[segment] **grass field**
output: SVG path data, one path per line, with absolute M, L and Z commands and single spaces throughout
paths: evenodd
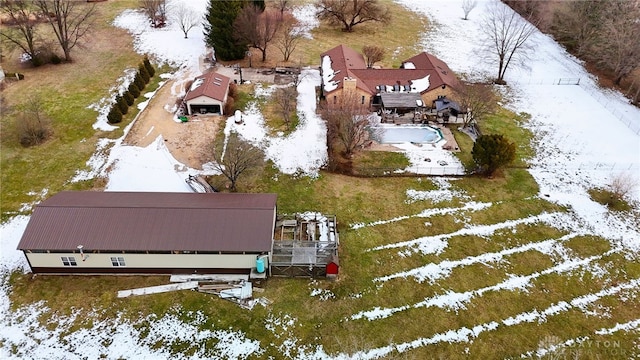
M 259 342 L 264 351 L 249 358 L 293 358 L 321 346 L 325 353 L 373 358 L 374 351 L 389 359 L 517 358 L 540 347 L 582 338 L 609 346 L 565 347 L 567 357 L 583 359 L 625 359 L 639 347 L 637 331 L 598 332 L 636 319 L 640 310 L 637 299 L 640 265 L 613 243 L 586 229 L 579 232 L 566 224 L 576 222 L 566 209 L 538 197 L 538 186 L 523 166 L 532 154 L 531 134 L 519 126 L 527 121 L 526 114 L 516 115 L 505 110 L 481 124 L 484 133 L 501 132 L 519 145 L 516 165 L 494 179 L 470 177 L 447 181 L 425 177 L 357 178 L 321 172 L 317 179 L 279 174 L 269 167 L 256 182 L 245 187 L 252 192 L 277 192 L 279 213 L 313 210 L 338 215 L 340 238 L 340 278 L 336 281 L 270 278 L 262 295 L 274 302 L 267 307 L 256 306 L 251 312 L 209 295 L 187 291 L 124 299 L 115 298 L 117 290 L 167 283 L 166 277 L 62 277 L 12 273 L 9 279 L 11 307 L 15 312 L 40 301 L 48 308 L 38 320 L 45 327 L 59 330 L 61 347 L 67 346 L 65 336 L 94 328 L 100 322 L 117 318 L 119 322 L 99 329 L 113 333 L 120 322 L 130 322 L 138 331 L 137 344 L 168 349 L 172 357 L 189 356 L 204 351 L 207 356 L 215 357 L 216 336 L 185 340 L 153 337 L 158 317 L 175 316 L 186 326 L 202 330 L 231 329 Z M 55 138 L 42 146 L 23 150 L 11 137 L 11 114 L 2 118 L 2 219 L 21 212 L 22 205 L 38 199 L 46 188 L 49 195 L 63 189 L 92 189 L 94 182 L 68 183 L 76 169 L 83 169 L 99 138 L 120 136 L 122 131 L 106 134 L 90 128 L 97 114 L 85 107 L 105 96 L 125 69 L 138 64 L 141 56 L 132 52 L 130 36 L 105 37 L 115 30 L 106 24 L 120 9 L 135 5 L 135 1 L 104 2 L 101 48 L 79 56 L 74 64 L 23 70 L 27 79 L 8 88 L 6 95 L 15 106 L 34 88 L 46 98 L 47 114 L 54 120 Z M 374 42 L 397 54 L 386 60 L 387 67 L 416 53 L 419 39 L 415 23 L 426 29 L 428 23 L 394 4 L 395 22 L 387 28 L 363 27 L 350 34 L 323 26 L 313 31 L 316 41 L 301 44 L 302 62 L 317 63 L 319 53 L 342 42 L 356 49 Z M 366 155 L 356 160 L 364 166 L 402 166 L 404 160 L 395 156 Z M 408 189 L 425 194 L 449 186 L 454 196 L 440 201 L 411 199 L 407 194 Z M 465 135 L 454 131 L 464 164 L 469 163 L 472 143 Z M 108 51 L 119 55 L 107 62 Z M 124 125 L 136 114 L 127 115 Z M 400 33 L 404 43 L 396 42 Z

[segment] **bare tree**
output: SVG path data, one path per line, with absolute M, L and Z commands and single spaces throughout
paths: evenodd
M 465 128 L 492 114 L 496 112 L 497 106 L 496 97 L 489 85 L 478 83 L 464 83 L 460 89 L 459 94 L 461 102 L 462 111 L 466 112 L 463 118 L 464 122 L 463 127 Z
M 341 145 L 345 158 L 351 158 L 359 148 L 363 147 L 372 137 L 371 133 L 374 131 L 374 120 L 367 111 L 366 107 L 362 105 L 358 95 L 355 91 L 350 92 L 344 92 L 338 102 L 325 107 L 323 110 L 323 117 L 327 124 L 327 129 L 328 143 L 338 142 Z
M 184 34 L 184 38 L 187 39 L 188 37 L 188 32 L 194 27 L 198 25 L 202 21 L 198 13 L 184 3 L 180 3 L 173 13 L 172 16 L 174 20 L 178 25 L 181 30 Z
M 282 117 L 287 130 L 291 130 L 292 115 L 296 109 L 297 99 L 297 91 L 295 86 L 286 86 L 288 87 L 278 88 L 273 95 L 274 104 L 276 105 L 277 111 Z
M 482 28 L 485 34 L 485 47 L 488 55 L 498 62 L 498 73 L 495 82 L 499 84 L 505 84 L 504 78 L 507 68 L 514 62 L 524 65 L 524 63 L 533 48 L 529 39 L 536 30 L 536 27 L 524 19 L 508 7 L 500 2 L 492 2 L 488 7 L 487 15 L 483 22 Z
M 84 36 L 91 30 L 95 16 L 95 6 L 81 3 L 81 2 L 70 0 L 38 0 L 37 5 L 42 13 L 48 14 L 47 19 L 53 29 L 57 39 L 63 51 L 66 61 L 71 61 L 71 51 Z
M 609 5 L 607 1 L 598 0 L 596 1 L 572 1 L 559 3 L 558 8 L 554 11 L 551 26 L 551 31 L 556 39 L 579 56 L 586 56 L 598 47 L 593 48 L 602 29 L 602 18 L 604 10 Z
M 623 172 L 612 176 L 611 180 L 608 186 L 612 194 L 619 200 L 623 200 L 627 198 L 635 189 L 638 185 L 638 178 L 631 173 L 627 172 Z
M 476 7 L 477 3 L 477 0 L 463 0 L 462 4 L 462 8 L 464 13 L 464 20 L 468 20 L 468 16 L 472 10 Z
M 377 0 L 319 0 L 317 4 L 319 9 L 317 15 L 320 19 L 329 21 L 332 24 L 342 26 L 344 32 L 352 32 L 356 25 L 368 22 L 376 22 L 387 23 L 390 19 L 390 15 L 388 9 L 380 4 Z
M 366 45 L 361 49 L 365 57 L 367 66 L 369 68 L 373 67 L 375 63 L 380 61 L 384 58 L 385 52 L 384 48 L 378 46 L 372 45 Z
M 37 96 L 28 97 L 26 104 L 19 114 L 16 119 L 19 139 L 21 145 L 26 147 L 38 145 L 46 141 L 53 133 L 51 121 L 45 114 L 41 98 Z
M 289 61 L 290 56 L 292 55 L 303 36 L 302 33 L 298 27 L 298 21 L 292 16 L 283 15 L 282 19 L 281 28 L 282 30 L 280 36 L 276 42 L 276 46 L 280 51 L 283 55 L 284 62 Z
M 166 22 L 167 16 L 167 0 L 140 0 L 140 5 L 147 16 L 151 22 L 152 26 L 156 28 L 164 27 Z
M 274 3 L 275 8 L 280 12 L 280 18 L 282 19 L 284 16 L 285 12 L 286 12 L 290 9 L 291 5 L 291 0 L 275 0 Z
M 34 61 L 37 49 L 37 36 L 35 16 L 31 3 L 23 0 L 10 1 L 0 1 L 0 12 L 6 17 L 3 21 L 5 26 L 0 31 L 0 36 L 17 46 Z
M 241 139 L 237 133 L 231 132 L 227 138 L 227 143 L 221 142 L 214 145 L 213 153 L 214 163 L 213 167 L 226 177 L 230 182 L 230 190 L 233 192 L 237 191 L 237 183 L 239 178 L 243 175 L 259 169 L 264 163 L 264 154 L 262 150 Z
M 614 84 L 620 85 L 621 80 L 635 70 L 640 67 L 640 35 L 640 3 L 636 1 L 614 1 L 609 3 L 605 10 L 605 15 L 602 21 L 602 30 L 599 34 L 598 49 L 594 49 L 595 60 L 603 67 L 611 70 L 614 75 Z
M 280 23 L 278 14 L 272 10 L 267 10 L 263 11 L 256 5 L 251 4 L 244 7 L 240 12 L 234 23 L 233 27 L 235 32 L 234 36 L 238 41 L 246 42 L 249 46 L 260 50 L 262 54 L 262 62 L 266 61 L 267 48 L 276 35 Z

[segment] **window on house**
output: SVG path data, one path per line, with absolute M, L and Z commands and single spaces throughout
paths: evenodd
M 123 257 L 111 257 L 112 266 L 117 267 L 126 266 L 125 261 Z
M 66 257 L 62 256 L 61 259 L 64 266 L 77 266 L 77 263 L 75 257 Z
M 336 104 L 337 102 L 337 96 L 334 95 L 333 99 L 333 103 Z

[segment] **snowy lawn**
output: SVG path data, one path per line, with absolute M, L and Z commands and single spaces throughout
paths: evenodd
M 502 179 L 390 178 L 368 179 L 351 178 L 318 172 L 324 155 L 319 145 L 324 129 L 315 115 L 309 89 L 317 79 L 316 73 L 300 89 L 298 110 L 304 119 L 295 132 L 284 138 L 268 137 L 259 111 L 249 110 L 245 125 L 228 124 L 248 140 L 263 147 L 278 169 L 266 171 L 260 190 L 279 193 L 279 211 L 320 211 L 336 214 L 341 225 L 341 276 L 339 281 L 270 279 L 263 295 L 274 303 L 248 311 L 203 294 L 185 292 L 115 300 L 116 291 L 128 288 L 126 280 L 72 277 L 62 279 L 22 275 L 27 266 L 15 247 L 29 217 L 17 217 L 3 225 L 0 263 L 4 274 L 0 296 L 0 357 L 5 358 L 165 358 L 205 358 L 376 359 L 386 357 L 433 358 L 512 358 L 578 354 L 579 358 L 628 358 L 640 356 L 640 265 L 639 210 L 618 214 L 591 200 L 586 191 L 606 184 L 617 171 L 640 171 L 640 136 L 592 97 L 596 88 L 589 74 L 549 38 L 536 33 L 537 51 L 527 78 L 581 77 L 581 86 L 538 85 L 537 81 L 524 81 L 521 69 L 506 73 L 510 86 L 505 99 L 512 111 L 532 115 L 526 126 L 536 135 L 531 170 L 511 169 Z M 437 54 L 457 72 L 490 77 L 492 68 L 479 65 L 474 57 L 485 1 L 463 22 L 460 1 L 430 1 L 404 0 L 400 2 L 437 24 L 424 38 L 424 48 Z M 111 167 L 108 190 L 142 190 L 140 178 L 156 177 L 155 191 L 185 191 L 181 165 L 171 158 L 161 141 L 143 149 L 111 141 L 109 155 L 101 157 L 108 145 L 95 152 L 95 175 Z M 631 119 L 640 119 L 640 110 L 628 107 L 620 96 L 605 91 L 601 94 Z M 136 47 L 142 52 L 156 45 L 150 29 L 140 32 Z M 156 56 L 172 58 L 171 50 L 157 50 Z M 601 128 L 605 127 L 613 141 L 603 141 Z

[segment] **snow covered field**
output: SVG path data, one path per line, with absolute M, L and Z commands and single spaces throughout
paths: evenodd
M 528 126 L 536 135 L 536 153 L 530 171 L 540 186 L 540 197 L 566 207 L 567 211 L 543 212 L 516 219 L 476 224 L 469 217 L 505 204 L 478 201 L 457 187 L 454 180 L 434 179 L 437 190 L 406 189 L 406 204 L 424 204 L 424 210 L 397 217 L 347 224 L 354 239 L 381 226 L 401 226 L 419 217 L 428 229 L 432 218 L 446 214 L 462 224 L 459 230 L 411 239 L 399 239 L 365 250 L 373 258 L 399 260 L 409 257 L 438 259 L 374 277 L 371 286 L 382 293 L 405 281 L 432 293 L 419 300 L 402 303 L 381 303 L 342 315 L 344 323 L 366 329 L 367 323 L 389 321 L 415 321 L 415 314 L 435 309 L 462 316 L 486 297 L 504 293 L 525 294 L 540 288 L 540 281 L 552 276 L 567 277 L 587 274 L 601 280 L 617 274 L 625 281 L 605 282 L 603 287 L 554 301 L 542 307 L 527 308 L 471 324 L 459 320 L 446 331 L 431 332 L 427 325 L 423 336 L 414 339 L 390 340 L 390 344 L 363 349 L 349 348 L 330 354 L 323 348 L 302 345 L 296 332 L 299 324 L 294 314 L 270 313 L 263 321 L 267 332 L 280 341 L 276 344 L 248 337 L 242 328 L 200 328 L 204 316 L 196 312 L 188 324 L 173 314 L 161 318 L 149 317 L 133 322 L 119 318 L 93 323 L 79 329 L 73 325 L 78 317 L 55 314 L 42 302 L 14 310 L 10 309 L 8 280 L 4 276 L 0 293 L 0 358 L 78 359 L 83 358 L 171 358 L 177 356 L 154 344 L 190 341 L 183 358 L 261 358 L 267 350 L 281 354 L 283 358 L 310 359 L 375 359 L 446 344 L 461 346 L 457 357 L 471 356 L 483 341 L 512 328 L 514 333 L 526 326 L 540 326 L 539 343 L 511 356 L 540 357 L 563 348 L 570 350 L 602 337 L 623 333 L 640 338 L 640 318 L 637 311 L 622 321 L 605 321 L 622 315 L 608 313 L 602 298 L 638 309 L 640 279 L 619 274 L 610 261 L 613 256 L 635 264 L 640 260 L 640 231 L 633 219 L 613 213 L 590 199 L 587 189 L 605 185 L 620 171 L 640 175 L 640 112 L 617 93 L 599 89 L 591 75 L 573 58 L 547 36 L 537 33 L 534 37 L 537 50 L 528 69 L 510 69 L 507 73 L 509 109 L 532 115 Z M 245 138 L 261 146 L 282 173 L 316 176 L 325 158 L 323 124 L 316 115 L 313 88 L 319 81 L 319 73 L 310 70 L 299 88 L 298 110 L 301 120 L 298 130 L 284 138 L 266 136 L 261 114 L 255 108 L 247 112 L 244 125 L 237 125 L 230 119 L 224 132 L 234 129 Z M 168 152 L 161 139 L 146 148 L 123 146 L 120 140 L 104 141 L 90 162 L 94 172 L 78 174 L 79 179 L 108 173 L 110 191 L 189 191 L 183 180 L 192 170 L 177 162 Z M 464 22 L 459 0 L 434 1 L 400 0 L 401 4 L 431 19 L 438 26 L 424 37 L 424 48 L 440 57 L 456 72 L 473 77 L 491 77 L 495 68 L 476 60 L 480 20 L 487 2 L 481 2 Z M 193 59 L 204 52 L 201 28 L 192 29 L 188 45 L 175 27 L 156 31 L 144 25 L 138 12 L 126 11 L 114 23 L 134 33 L 136 49 L 184 69 L 175 76 L 193 73 L 198 65 Z M 551 260 L 553 264 L 527 273 L 505 272 L 501 281 L 458 291 L 446 284 L 454 273 L 479 266 L 495 269 L 507 268 L 514 257 L 534 253 Z M 20 216 L 1 226 L 0 269 L 4 272 L 29 269 L 22 255 L 15 248 L 29 217 Z M 487 239 L 502 233 L 511 234 L 513 245 L 491 251 L 455 258 L 448 255 L 456 240 L 472 237 Z M 603 327 L 565 334 L 545 334 L 544 325 L 575 313 L 601 319 Z M 580 257 L 567 244 L 585 235 L 608 241 L 608 250 Z M 530 226 L 546 227 L 564 233 L 557 237 L 531 240 L 525 229 Z M 337 296 L 312 280 L 309 296 L 329 301 Z M 640 342 L 622 344 L 617 354 L 640 356 Z M 316 24 L 307 6 L 296 12 L 307 21 L 307 35 Z M 557 78 L 581 78 L 580 85 L 552 85 Z M 363 290 L 347 298 L 376 301 L 376 295 Z M 188 4 L 204 13 L 206 0 L 189 0 Z M 148 189 L 149 176 L 158 180 Z M 48 326 L 39 326 L 40 319 L 46 317 Z M 640 202 L 640 187 L 632 196 Z M 187 44 L 188 51 L 173 44 Z M 142 323 L 149 333 L 141 334 Z M 447 206 L 454 200 L 458 206 Z

